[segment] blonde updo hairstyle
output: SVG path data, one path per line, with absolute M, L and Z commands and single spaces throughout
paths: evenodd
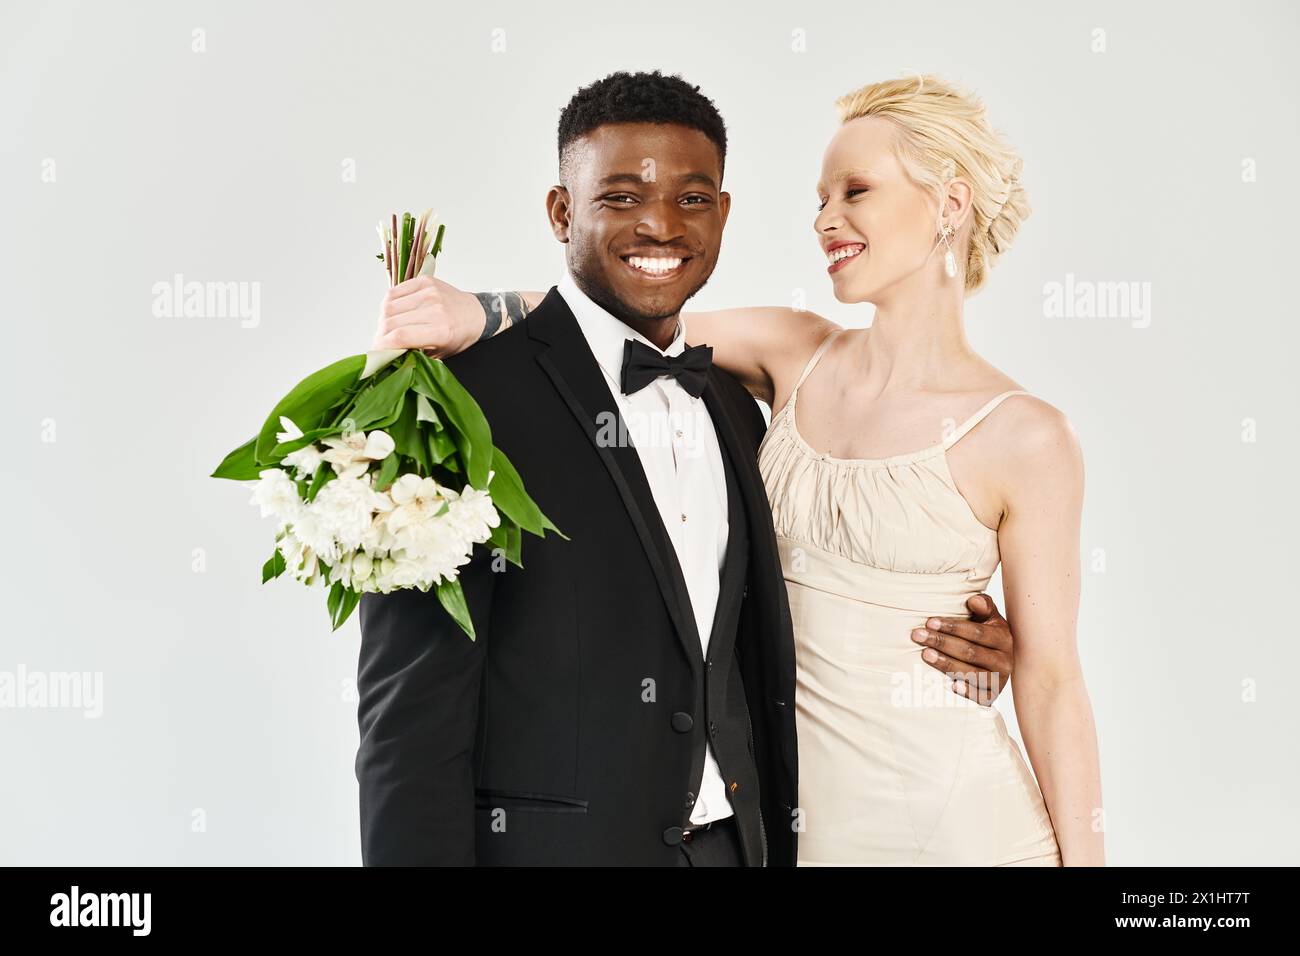
M 890 120 L 898 131 L 896 143 L 899 160 L 915 183 L 934 191 L 942 209 L 945 184 L 957 175 L 966 179 L 972 187 L 972 215 L 968 217 L 965 290 L 970 295 L 985 283 L 989 267 L 1008 249 L 1021 224 L 1031 211 L 1020 179 L 1023 163 L 1017 152 L 989 124 L 983 103 L 975 96 L 958 89 L 933 73 L 870 84 L 841 97 L 835 102 L 842 124 L 863 116 L 877 116 Z M 951 242 L 960 259 L 959 236 Z

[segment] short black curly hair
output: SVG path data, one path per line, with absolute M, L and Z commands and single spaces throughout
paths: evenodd
M 572 142 L 603 125 L 619 123 L 668 123 L 680 125 L 703 132 L 718 148 L 721 174 L 725 167 L 726 145 L 726 129 L 723 119 L 712 101 L 700 92 L 699 86 L 690 84 L 678 75 L 665 75 L 656 70 L 652 72 L 615 72 L 578 90 L 561 112 L 558 127 L 558 151 L 561 180 L 567 180 L 567 149 Z

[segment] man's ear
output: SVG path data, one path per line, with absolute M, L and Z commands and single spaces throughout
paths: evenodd
M 725 227 L 729 213 L 731 202 L 731 195 L 724 191 L 719 193 L 719 206 L 721 213 L 721 224 L 724 229 Z
M 546 202 L 547 208 L 547 214 L 555 238 L 562 243 L 569 242 L 570 218 L 571 214 L 570 197 L 568 190 L 563 185 L 555 185 L 549 190 Z

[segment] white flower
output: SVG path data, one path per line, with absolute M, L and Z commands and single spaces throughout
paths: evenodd
M 254 488 L 250 503 L 259 506 L 262 518 L 272 515 L 294 522 L 304 506 L 297 487 L 287 473 L 279 468 L 269 468 L 259 472 L 260 479 Z
M 455 496 L 455 492 L 441 486 L 431 477 L 424 477 L 408 472 L 397 477 L 388 490 L 388 494 L 396 505 L 396 510 L 419 506 L 431 507 L 435 512 L 440 509 L 442 501 Z
M 371 575 L 373 564 L 372 556 L 363 550 L 353 555 L 349 565 L 352 575 L 353 581 L 363 581 Z
M 284 534 L 277 543 L 277 548 L 285 560 L 287 569 L 296 576 L 297 569 L 302 562 L 304 547 L 303 543 L 291 531 Z
M 328 564 L 332 565 L 339 558 L 339 549 L 332 532 L 316 511 L 304 506 L 293 525 L 293 533 L 308 548 Z
M 339 583 L 357 593 L 382 592 L 413 588 L 426 592 L 442 581 L 454 581 L 476 543 L 486 541 L 502 519 L 488 493 L 466 485 L 461 493 L 414 473 L 400 475 L 385 492 L 376 491 L 369 463 L 382 460 L 395 451 L 391 437 L 378 429 L 368 434 L 356 433 L 326 441 L 328 452 L 309 445 L 285 458 L 281 467 L 263 470 L 252 500 L 267 514 L 278 514 L 277 546 L 292 577 L 310 586 L 323 580 L 329 585 Z M 300 481 L 318 468 L 321 461 L 329 461 L 339 475 L 321 486 L 313 502 L 304 502 L 287 468 L 298 468 Z M 292 437 L 292 422 L 285 419 L 286 437 Z
M 312 583 L 319 568 L 317 555 L 300 539 L 292 533 L 288 533 L 278 542 L 277 547 L 285 559 L 287 569 L 292 577 L 303 582 Z
M 328 582 L 330 584 L 341 582 L 347 587 L 358 592 L 365 590 L 371 576 L 373 561 L 371 555 L 363 551 L 343 553 L 336 564 L 332 566 Z
M 489 493 L 466 485 L 464 490 L 451 507 L 451 515 L 468 543 L 486 542 L 491 537 L 491 529 L 500 526 L 500 516 L 492 501 Z
M 297 478 L 312 477 L 325 457 L 317 444 L 309 444 L 285 456 L 282 460 L 282 465 L 295 468 Z
M 361 431 L 345 433 L 337 437 L 323 439 L 322 443 L 331 449 L 323 453 L 323 459 L 331 464 L 340 478 L 353 478 L 365 473 L 372 461 L 381 461 L 395 450 L 394 440 L 383 430 L 374 430 L 367 434 Z
M 453 490 L 441 486 L 432 478 L 423 478 L 409 472 L 399 477 L 388 491 L 396 507 L 387 515 L 386 526 L 396 540 L 393 550 L 403 550 L 414 558 L 442 556 L 463 550 L 463 536 L 455 520 L 450 517 L 450 505 L 457 496 Z
M 425 573 L 421 562 L 400 551 L 394 555 L 381 559 L 376 574 L 377 589 L 385 593 L 395 589 L 417 586 L 421 581 Z
M 277 443 L 283 443 L 288 442 L 303 437 L 304 434 L 292 420 L 285 416 L 280 416 L 279 420 L 283 431 L 277 433 Z
M 319 518 L 325 532 L 330 534 L 342 550 L 349 551 L 358 548 L 372 523 L 372 514 L 376 510 L 378 495 L 372 490 L 370 476 L 366 474 L 355 478 L 340 477 L 326 483 L 317 494 L 314 500 L 307 508 Z
M 387 523 L 388 513 L 394 506 L 390 498 L 384 493 L 378 493 L 376 498 L 387 499 L 387 508 L 380 508 L 373 517 L 360 542 L 360 548 L 374 555 L 384 555 L 390 552 L 397 544 L 396 540 L 389 528 Z
M 467 548 L 449 555 L 429 568 L 431 572 L 427 580 L 426 589 L 431 584 L 436 584 L 442 579 L 449 581 L 453 580 L 457 575 L 457 568 L 470 560 L 470 554 Z

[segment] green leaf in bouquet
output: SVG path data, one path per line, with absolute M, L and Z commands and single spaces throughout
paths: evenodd
M 522 533 L 518 525 L 507 517 L 503 517 L 497 527 L 492 529 L 489 542 L 493 550 L 500 549 L 508 561 L 517 566 L 522 567 L 521 555 Z
M 341 581 L 337 581 L 331 587 L 327 599 L 327 607 L 332 619 L 336 616 L 338 610 L 341 605 L 344 593 L 347 589 L 345 585 Z
M 332 622 L 336 619 L 341 605 L 344 592 L 346 589 L 341 580 L 337 581 L 331 587 L 327 599 L 327 609 Z
M 413 366 L 408 358 L 391 374 L 386 376 L 357 396 L 355 403 L 342 419 L 350 422 L 353 430 L 363 431 L 390 425 L 400 416 L 406 393 L 412 384 Z
M 336 630 L 344 624 L 360 601 L 360 594 L 344 586 L 342 581 L 337 581 L 331 588 L 327 604 L 332 623 L 332 630 Z
M 566 540 L 569 540 L 541 511 L 534 501 L 525 492 L 522 480 L 513 465 L 499 448 L 494 447 L 492 460 L 493 476 L 489 490 L 493 503 L 501 513 L 515 522 L 524 530 L 541 537 L 547 529 L 554 531 Z
M 429 459 L 432 465 L 442 465 L 453 471 L 459 471 L 454 460 L 449 461 L 450 457 L 456 453 L 457 447 L 447 426 L 431 401 L 424 394 L 413 390 L 416 400 L 416 418 L 418 423 L 424 423 L 428 426 L 423 429 L 424 445 L 427 450 Z
M 255 456 L 257 437 L 251 439 L 227 455 L 210 476 L 216 478 L 224 478 L 238 481 L 255 480 L 259 477 L 260 468 L 257 464 Z
M 512 560 L 517 566 L 522 567 L 521 551 L 522 547 L 522 530 L 516 522 L 509 521 L 505 522 L 507 542 L 505 551 L 508 560 Z
M 486 489 L 492 449 L 490 428 L 478 404 L 440 360 L 433 360 L 417 349 L 411 353 L 416 356 L 417 376 L 412 386 L 441 409 L 453 432 L 452 437 L 471 485 L 480 489 Z
M 360 383 L 388 366 L 395 360 L 406 353 L 407 349 L 386 349 L 384 350 L 374 350 L 366 352 L 366 363 L 359 378 Z
M 401 455 L 395 450 L 384 459 L 375 478 L 373 488 L 377 491 L 385 491 L 391 486 L 397 476 Z
M 305 432 L 301 437 L 285 442 L 274 445 L 271 449 L 268 458 L 268 464 L 279 464 L 289 454 L 317 441 L 322 438 L 335 435 L 341 432 L 341 428 L 337 426 L 324 426 Z
M 415 392 L 416 397 L 417 421 L 425 422 L 429 422 L 440 428 L 444 426 L 441 418 L 432 404 L 425 395 Z
M 281 431 L 280 416 L 288 417 L 305 433 L 322 426 L 324 417 L 345 399 L 348 388 L 354 384 L 366 363 L 366 356 L 362 354 L 347 357 L 313 373 L 296 385 L 274 408 L 263 425 L 256 442 L 255 459 L 259 465 L 265 466 L 276 463 L 271 454 L 277 443 L 276 436 Z
M 273 555 L 264 565 L 262 571 L 262 583 L 264 584 L 268 581 L 281 575 L 286 569 L 286 562 L 278 546 Z
M 438 464 L 456 473 L 460 472 L 459 464 L 455 457 L 457 449 L 449 430 L 442 428 L 426 428 L 425 432 L 428 450 L 433 464 Z
M 402 412 L 389 428 L 389 434 L 393 439 L 396 451 L 390 458 L 399 456 L 414 461 L 417 465 L 421 474 L 428 474 L 430 467 L 428 447 L 425 435 L 418 426 L 417 417 L 417 400 L 419 396 L 414 391 L 408 391 L 405 396 Z
M 317 468 L 305 497 L 306 502 L 312 502 L 324 485 L 335 478 L 337 474 L 328 462 L 322 462 Z
M 410 212 L 404 212 L 401 227 L 401 242 L 398 273 L 399 282 L 404 280 L 411 253 L 415 222 Z
M 459 578 L 454 578 L 450 580 L 443 579 L 436 587 L 437 596 L 442 606 L 471 639 L 475 641 L 475 633 L 471 617 Z

